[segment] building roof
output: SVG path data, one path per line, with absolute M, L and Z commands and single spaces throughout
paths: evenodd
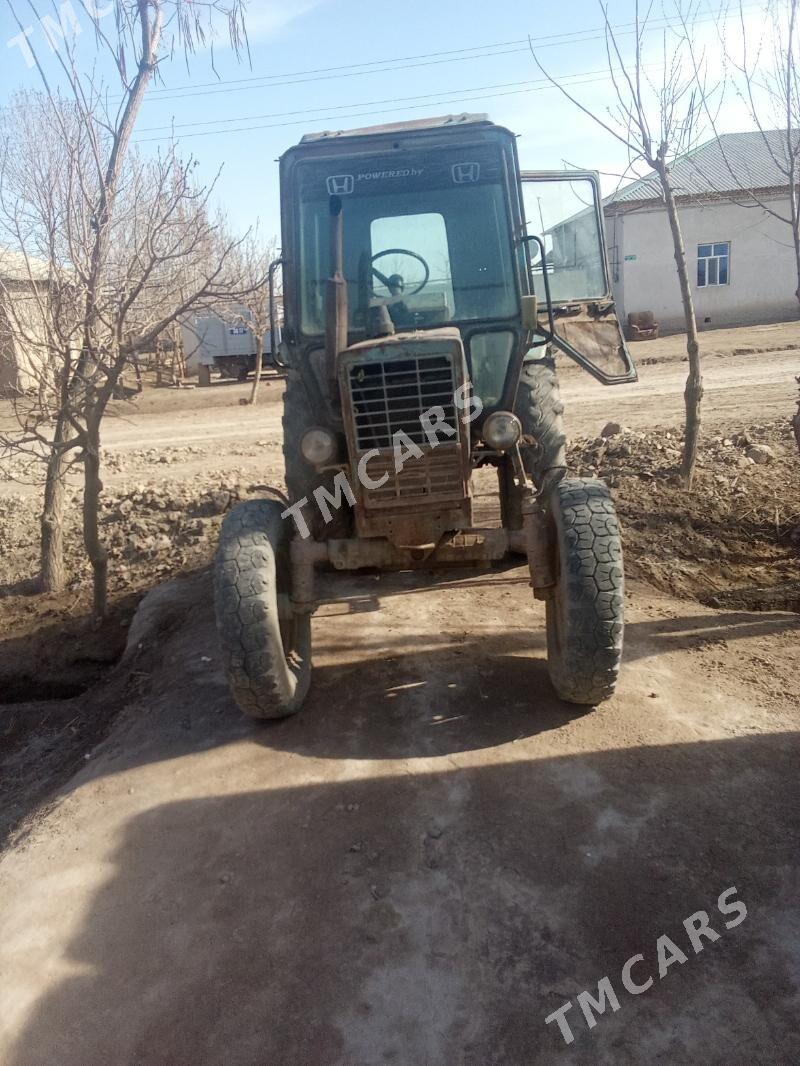
M 728 193 L 743 189 L 767 189 L 788 187 L 786 130 L 770 130 L 722 134 L 680 157 L 672 165 L 671 169 L 676 195 L 680 197 L 711 195 L 717 193 Z M 655 171 L 650 173 L 622 188 L 605 199 L 605 206 L 662 199 L 660 185 Z
M 9 281 L 47 281 L 49 274 L 49 266 L 47 262 L 41 259 L 30 256 L 26 258 L 21 252 L 0 247 L 0 278 Z

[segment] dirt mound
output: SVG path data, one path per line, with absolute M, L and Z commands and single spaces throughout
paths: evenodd
M 61 767 L 72 767 L 83 751 L 95 741 L 115 712 L 111 706 L 88 710 L 95 687 L 120 658 L 128 640 L 130 623 L 143 594 L 169 577 L 204 567 L 212 555 L 224 512 L 248 493 L 249 487 L 232 480 L 187 484 L 165 479 L 137 484 L 123 491 L 109 490 L 104 497 L 102 515 L 103 539 L 110 553 L 110 614 L 101 627 L 93 627 L 90 616 L 91 579 L 81 543 L 79 498 L 69 502 L 65 557 L 71 578 L 67 589 L 60 595 L 31 595 L 31 577 L 36 573 L 38 560 L 38 501 L 26 495 L 0 497 L 0 611 L 3 622 L 3 638 L 0 642 L 0 741 L 4 752 L 0 773 L 12 787 L 29 773 L 25 752 L 33 751 L 51 776 Z
M 693 489 L 684 489 L 678 476 L 683 442 L 680 429 L 640 432 L 609 426 L 610 435 L 572 443 L 568 458 L 575 473 L 604 477 L 612 488 L 624 529 L 627 574 L 675 595 L 697 599 L 711 606 L 736 606 L 754 609 L 799 610 L 798 559 L 800 548 L 800 461 L 788 422 L 748 425 L 729 437 L 708 437 L 701 444 Z
M 157 585 L 144 595 L 121 599 L 101 628 L 93 628 L 88 618 L 62 619 L 41 626 L 33 632 L 1 642 L 0 651 L 0 851 L 27 813 L 52 798 L 76 771 L 94 758 L 94 750 L 108 735 L 126 707 L 136 709 L 144 692 L 181 693 L 201 675 L 205 696 L 213 685 L 220 692 L 227 692 L 221 669 L 216 664 L 216 638 L 213 625 L 209 625 L 212 595 L 208 568 Z M 186 719 L 172 724 L 180 736 Z M 38 655 L 39 667 L 32 666 Z
M 162 479 L 140 483 L 122 491 L 108 490 L 101 501 L 101 523 L 103 539 L 110 555 L 110 580 L 113 587 L 128 588 L 141 572 L 147 575 L 149 585 L 152 580 L 195 561 L 194 549 L 214 538 L 222 515 L 234 503 L 248 493 L 248 487 L 239 483 L 212 481 L 188 484 L 176 480 Z M 38 560 L 38 520 L 40 504 L 38 499 L 20 494 L 0 498 L 0 582 L 7 596 L 14 593 L 14 585 L 35 574 Z M 76 589 L 87 582 L 89 575 L 81 540 L 80 519 L 80 492 L 74 492 L 68 500 L 65 545 L 67 568 L 71 576 L 71 587 Z
M 107 489 L 102 501 L 101 532 L 109 554 L 109 591 L 112 608 L 133 596 L 135 602 L 155 583 L 206 564 L 215 548 L 222 516 L 236 502 L 263 487 L 228 479 L 186 483 L 175 479 L 150 480 L 121 490 Z M 91 574 L 83 549 L 80 522 L 80 492 L 74 492 L 68 502 L 65 535 L 65 556 L 69 579 L 66 591 L 59 595 L 32 596 L 33 579 L 38 570 L 39 542 L 39 500 L 32 496 L 17 494 L 0 497 L 0 609 L 6 637 L 32 637 L 39 628 L 60 624 L 85 636 L 84 616 L 89 613 L 91 598 Z M 33 642 L 26 646 L 25 662 L 20 662 L 18 650 L 9 658 L 10 640 L 0 643 L 0 679 L 35 670 L 39 654 Z M 70 650 L 59 641 L 57 647 L 46 649 L 55 666 L 68 667 Z

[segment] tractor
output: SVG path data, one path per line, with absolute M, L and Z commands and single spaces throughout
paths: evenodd
M 615 691 L 623 645 L 623 567 L 619 528 L 610 491 L 601 480 L 569 476 L 555 356 L 562 352 L 605 385 L 636 381 L 611 294 L 598 177 L 590 171 L 521 172 L 514 133 L 481 115 L 462 115 L 305 136 L 280 158 L 282 249 L 269 277 L 282 268 L 284 319 L 278 360 L 286 372 L 283 418 L 286 493 L 243 501 L 223 521 L 214 569 L 215 610 L 227 676 L 240 709 L 256 718 L 279 718 L 297 712 L 308 693 L 312 670 L 311 626 L 317 569 L 428 570 L 460 565 L 491 565 L 515 553 L 527 557 L 533 596 L 545 603 L 548 671 L 560 699 L 594 706 Z M 473 471 L 488 465 L 497 471 L 501 526 L 478 529 L 473 523 Z

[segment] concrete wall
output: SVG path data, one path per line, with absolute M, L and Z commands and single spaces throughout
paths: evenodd
M 700 329 L 794 319 L 798 316 L 798 304 L 794 294 L 797 283 L 790 228 L 758 207 L 748 208 L 728 202 L 680 207 L 680 213 L 698 322 Z M 664 208 L 648 208 L 617 214 L 606 213 L 606 232 L 615 274 L 614 292 L 621 319 L 627 320 L 627 313 L 652 310 L 663 331 L 683 329 L 683 315 L 668 223 Z M 697 288 L 697 245 L 730 241 L 729 284 Z M 788 212 L 788 204 L 778 201 L 775 208 Z

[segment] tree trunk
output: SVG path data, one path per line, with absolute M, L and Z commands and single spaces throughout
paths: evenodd
M 175 326 L 172 331 L 174 347 L 176 354 L 179 375 L 181 382 L 185 382 L 187 377 L 187 368 L 183 341 L 182 332 L 179 326 Z
M 64 514 L 66 487 L 65 479 L 66 465 L 65 455 L 61 447 L 64 440 L 63 420 L 59 418 L 57 422 L 46 471 L 43 508 L 40 521 L 41 536 L 40 545 L 40 588 L 42 592 L 61 592 L 66 585 L 66 572 L 64 556 Z
M 257 395 L 261 376 L 263 355 L 264 337 L 264 332 L 253 335 L 256 342 L 256 361 L 255 372 L 249 402 L 252 405 L 256 403 Z
M 701 424 L 701 403 L 703 395 L 703 382 L 696 319 L 681 227 L 669 173 L 665 165 L 661 163 L 657 167 L 665 199 L 666 209 L 673 240 L 674 252 L 685 320 L 689 369 L 684 392 L 686 419 L 681 475 L 686 486 L 691 487 L 695 471 L 698 444 Z
M 107 553 L 101 541 L 99 527 L 100 499 L 103 487 L 100 477 L 100 417 L 97 411 L 89 411 L 87 419 L 87 437 L 84 455 L 83 533 L 85 550 L 92 566 L 93 576 L 93 619 L 99 623 L 107 615 Z

